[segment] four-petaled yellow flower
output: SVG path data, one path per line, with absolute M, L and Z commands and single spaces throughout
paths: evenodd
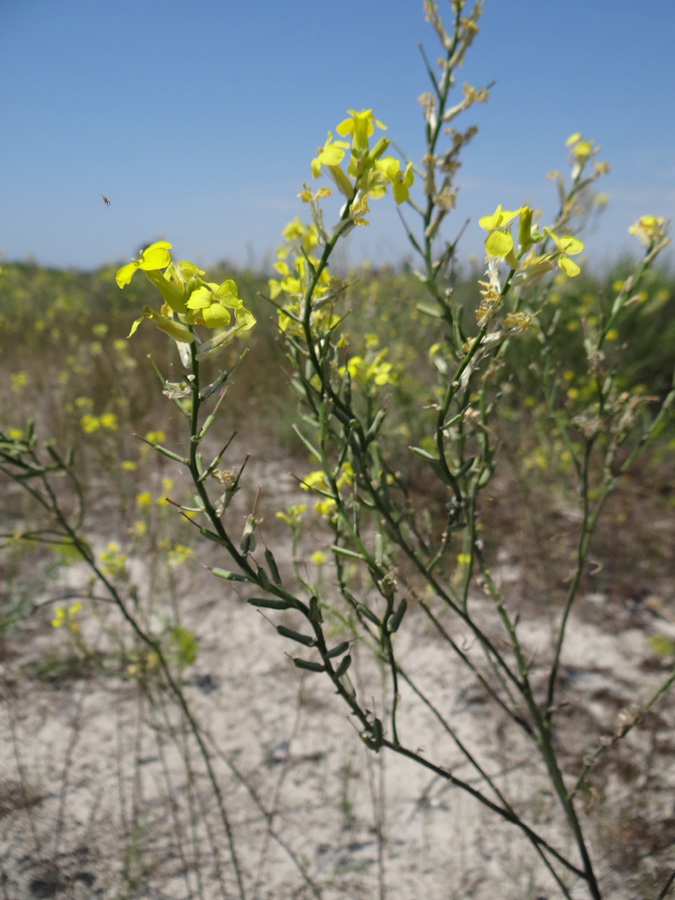
M 485 242 L 485 248 L 488 256 L 501 259 L 506 259 L 513 269 L 517 267 L 517 260 L 510 255 L 514 249 L 514 242 L 508 227 L 512 220 L 521 214 L 523 207 L 514 211 L 503 210 L 500 203 L 492 215 L 486 216 L 479 219 L 479 226 L 489 232 Z
M 350 116 L 339 124 L 336 130 L 341 136 L 352 135 L 352 149 L 355 151 L 367 151 L 369 146 L 368 139 L 373 133 L 375 126 L 386 131 L 386 126 L 374 117 L 371 109 L 363 110 L 357 113 L 355 110 L 349 109 L 348 112 Z
M 569 235 L 558 236 L 548 228 L 544 227 L 544 231 L 554 242 L 558 252 L 554 256 L 556 263 L 563 273 L 568 277 L 573 277 L 579 274 L 581 270 L 578 264 L 569 258 L 569 256 L 580 254 L 584 247 L 583 242 L 577 238 Z
M 169 251 L 172 246 L 169 242 L 163 241 L 159 241 L 154 243 L 141 252 L 139 259 L 135 259 L 131 262 L 121 267 L 116 274 L 116 281 L 119 287 L 122 288 L 130 283 L 131 279 L 137 270 L 148 271 L 160 270 L 168 266 L 171 261 L 171 257 Z
M 139 268 L 157 289 L 164 300 L 160 313 L 145 305 L 142 315 L 133 322 L 128 336 L 133 335 L 143 320 L 148 319 L 177 342 L 185 365 L 190 364 L 186 346 L 196 341 L 192 326 L 199 325 L 218 330 L 231 322 L 230 310 L 234 310 L 236 323 L 229 331 L 220 333 L 200 345 L 196 355 L 199 361 L 221 350 L 238 334 L 251 328 L 257 320 L 243 305 L 234 281 L 229 279 L 220 284 L 203 281 L 200 276 L 205 273 L 189 261 L 172 262 L 169 250 L 172 245 L 161 240 L 147 248 L 138 259 L 118 270 L 116 280 L 121 289 L 128 283 Z
M 244 303 L 238 296 L 237 284 L 233 280 L 229 279 L 219 285 L 215 283 L 205 283 L 191 294 L 187 304 L 189 312 L 186 317 L 189 324 L 202 324 L 210 328 L 224 327 L 229 324 L 231 317 L 228 309 L 240 309 Z
M 339 166 L 345 156 L 345 152 L 349 149 L 349 143 L 344 141 L 336 140 L 332 141 L 332 132 L 329 131 L 327 140 L 323 147 L 319 148 L 315 157 L 311 163 L 311 170 L 314 177 L 319 177 L 321 166 L 334 167 Z
M 399 160 L 393 157 L 387 157 L 375 161 L 375 165 L 377 169 L 392 185 L 392 192 L 396 203 L 400 204 L 407 200 L 409 196 L 409 189 L 413 182 L 414 176 L 411 163 L 408 163 L 404 173 L 401 172 L 401 164 Z

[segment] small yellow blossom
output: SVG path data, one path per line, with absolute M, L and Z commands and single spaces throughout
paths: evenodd
M 67 609 L 61 605 L 57 605 L 54 609 L 54 617 L 51 621 L 52 627 L 58 628 L 66 624 L 73 631 L 77 630 L 76 624 L 72 621 L 77 614 L 82 608 L 82 603 L 77 601 L 69 605 Z
M 317 502 L 314 507 L 315 511 L 319 513 L 322 517 L 331 519 L 334 518 L 337 504 L 332 498 L 325 498 Z
M 181 544 L 177 544 L 168 552 L 168 563 L 170 567 L 174 568 L 181 565 L 193 556 L 193 550 L 189 547 Z
M 105 413 L 100 416 L 99 421 L 101 426 L 106 429 L 112 431 L 116 431 L 118 428 L 118 419 L 116 414 L 112 413 Z
M 124 573 L 127 554 L 121 551 L 120 545 L 115 542 L 109 542 L 106 550 L 101 552 L 99 555 L 103 572 L 111 578 L 119 577 Z
M 306 476 L 300 484 L 300 487 L 304 490 L 309 490 L 315 486 L 318 485 L 325 488 L 327 484 L 323 470 L 318 470 L 310 473 Z
M 145 441 L 151 444 L 159 444 L 163 443 L 165 439 L 165 435 L 164 431 L 160 430 L 155 430 L 153 431 L 148 431 L 145 436 Z
M 25 370 L 10 374 L 10 378 L 13 391 L 18 391 L 22 388 L 26 386 L 27 382 L 27 376 Z
M 634 224 L 627 229 L 629 233 L 635 235 L 644 247 L 649 247 L 661 240 L 665 237 L 665 221 L 663 217 L 657 217 L 650 215 L 644 215 Z
M 85 433 L 90 434 L 98 430 L 101 426 L 101 422 L 99 418 L 89 414 L 85 414 L 80 420 L 80 426 Z
M 148 531 L 147 524 L 143 521 L 138 520 L 133 525 L 129 530 L 129 532 L 132 537 L 139 538 L 143 537 Z
M 305 504 L 298 504 L 287 507 L 285 511 L 276 513 L 275 517 L 289 525 L 293 525 L 299 522 L 303 514 L 307 508 Z

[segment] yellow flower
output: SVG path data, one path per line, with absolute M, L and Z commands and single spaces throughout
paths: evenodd
M 214 283 L 205 283 L 194 291 L 187 302 L 187 307 L 191 311 L 186 317 L 189 324 L 202 324 L 210 328 L 217 328 L 227 326 L 231 318 L 229 309 L 236 310 L 242 308 L 243 302 L 238 296 L 237 284 L 233 280 L 229 279 L 220 284 Z
M 557 249 L 557 253 L 553 255 L 556 263 L 566 277 L 573 277 L 579 274 L 581 270 L 577 263 L 569 258 L 570 255 L 576 255 L 582 252 L 584 245 L 582 241 L 570 235 L 564 235 L 559 237 L 552 231 L 548 228 L 544 227 L 544 231 L 554 242 Z
M 10 375 L 11 382 L 13 391 L 18 391 L 27 384 L 27 376 L 25 371 L 19 371 Z
M 348 142 L 338 140 L 332 141 L 332 132 L 329 131 L 327 140 L 323 147 L 318 149 L 315 157 L 311 163 L 311 170 L 314 177 L 318 177 L 322 166 L 333 167 L 337 167 L 343 159 L 346 151 L 349 147 Z
M 85 433 L 90 434 L 98 430 L 101 426 L 101 422 L 98 417 L 87 414 L 80 419 L 80 426 Z
M 149 491 L 145 491 L 140 493 L 136 496 L 136 503 L 139 508 L 143 508 L 148 506 L 152 503 L 152 499 L 151 495 Z
M 649 215 L 644 215 L 634 224 L 627 229 L 629 233 L 635 235 L 644 247 L 649 247 L 661 240 L 665 237 L 666 230 L 664 226 L 665 222 L 664 217 L 657 217 Z
M 147 532 L 147 524 L 140 520 L 134 523 L 134 524 L 129 530 L 130 536 L 138 538 L 143 537 Z
M 303 514 L 307 508 L 305 504 L 298 504 L 287 507 L 284 512 L 277 512 L 274 516 L 289 525 L 293 525 L 299 522 Z
M 164 241 L 159 241 L 154 243 L 141 252 L 140 257 L 127 264 L 119 269 L 116 274 L 116 282 L 121 289 L 128 284 L 137 270 L 148 271 L 153 271 L 162 269 L 167 267 L 171 261 L 171 257 L 169 251 L 172 245 L 168 242 Z
M 181 544 L 177 544 L 168 552 L 168 563 L 170 567 L 174 568 L 182 564 L 193 556 L 193 550 L 189 547 Z
M 404 173 L 401 172 L 401 165 L 399 160 L 393 157 L 387 157 L 375 161 L 375 165 L 377 169 L 392 185 L 392 191 L 396 203 L 399 204 L 409 199 L 409 189 L 413 182 L 414 176 L 411 163 L 408 163 Z
M 77 601 L 69 605 L 67 611 L 62 605 L 57 605 L 54 609 L 54 616 L 50 623 L 55 629 L 67 624 L 71 631 L 77 632 L 77 625 L 72 621 L 77 614 L 82 608 L 82 603 Z
M 368 151 L 368 139 L 373 133 L 375 125 L 382 130 L 386 130 L 386 126 L 374 117 L 371 109 L 361 110 L 358 114 L 355 110 L 349 109 L 350 117 L 342 121 L 337 127 L 337 131 L 341 136 L 352 135 L 352 149 L 358 151 Z
M 323 470 L 317 470 L 306 475 L 300 485 L 303 490 L 309 490 L 316 485 L 318 485 L 325 488 L 327 484 Z
M 164 494 L 169 494 L 173 488 L 173 479 L 166 477 L 162 479 L 162 489 Z M 165 496 L 161 496 L 156 501 L 156 505 L 161 506 L 165 506 L 169 505 L 167 500 Z
M 336 508 L 336 501 L 330 498 L 326 498 L 317 502 L 314 507 L 315 511 L 325 518 L 331 519 L 334 517 Z
M 512 220 L 521 214 L 524 210 L 528 213 L 528 208 L 520 208 L 514 211 L 503 210 L 500 203 L 493 214 L 479 218 L 479 226 L 489 232 L 485 242 L 486 253 L 490 258 L 505 259 L 512 269 L 517 267 L 518 262 L 513 254 L 514 248 L 514 242 L 508 227 Z
M 389 383 L 396 384 L 397 376 L 391 363 L 382 361 L 388 352 L 384 347 L 370 363 L 366 360 L 359 356 L 353 356 L 348 360 L 347 369 L 351 378 L 364 385 L 372 381 L 379 386 Z M 339 369 L 340 376 L 345 372 L 345 366 Z
M 109 542 L 106 551 L 102 551 L 99 555 L 103 572 L 111 578 L 118 577 L 124 573 L 125 565 L 127 554 L 121 551 L 119 544 L 115 542 Z
M 51 623 L 54 628 L 58 628 L 62 626 L 65 622 L 66 618 L 65 609 L 61 606 L 56 606 L 54 610 L 54 616 Z

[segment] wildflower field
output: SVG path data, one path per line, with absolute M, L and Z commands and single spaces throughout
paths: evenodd
M 675 548 L 675 275 L 659 263 L 670 225 L 650 212 L 625 227 L 635 237 L 635 255 L 601 275 L 586 254 L 583 227 L 598 205 L 597 183 L 609 169 L 599 147 L 580 133 L 561 136 L 561 156 L 543 191 L 558 191 L 559 213 L 547 223 L 533 207 L 488 210 L 473 226 L 485 235 L 485 260 L 462 260 L 460 227 L 452 226 L 460 160 L 476 130 L 464 120 L 489 89 L 456 84 L 457 71 L 476 37 L 481 8 L 452 0 L 444 22 L 435 3 L 424 3 L 439 61 L 426 63 L 431 87 L 420 98 L 427 152 L 421 161 L 402 158 L 372 109 L 350 109 L 309 161 L 299 196 L 305 212 L 287 225 L 271 272 L 198 267 L 164 239 L 139 249 L 136 258 L 93 272 L 50 270 L 31 263 L 3 262 L 0 275 L 0 478 L 4 509 L 0 527 L 0 900 L 34 897 L 111 898 L 536 898 L 651 898 L 663 900 L 675 890 L 674 736 L 675 622 L 672 561 Z M 358 236 L 384 203 L 397 204 L 411 252 L 400 268 L 332 269 L 335 247 Z

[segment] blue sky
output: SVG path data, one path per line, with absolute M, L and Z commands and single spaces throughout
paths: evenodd
M 31 255 L 43 264 L 91 268 L 107 261 L 125 260 L 159 235 L 171 241 L 178 256 L 207 264 L 221 259 L 258 266 L 274 250 L 285 222 L 306 211 L 296 196 L 303 180 L 310 181 L 309 161 L 349 108 L 371 107 L 396 142 L 414 159 L 422 154 L 423 121 L 416 97 L 429 87 L 417 42 L 421 39 L 431 60 L 440 52 L 419 0 L 111 0 L 0 0 L 0 91 L 2 114 L 0 149 L 0 253 L 12 261 Z M 460 246 L 460 257 L 482 252 L 482 236 L 476 221 L 498 204 L 511 209 L 526 201 L 552 215 L 556 206 L 554 184 L 545 178 L 548 171 L 566 166 L 565 138 L 576 130 L 599 143 L 613 170 L 602 182 L 611 204 L 587 243 L 588 259 L 603 266 L 637 243 L 625 231 L 641 213 L 672 217 L 675 206 L 675 66 L 675 4 L 670 0 L 486 0 L 479 34 L 457 79 L 478 86 L 497 79 L 489 103 L 472 109 L 459 125 L 478 124 L 479 133 L 464 155 L 458 205 L 446 233 L 452 238 L 467 217 L 472 219 Z M 371 226 L 352 233 L 345 258 L 397 262 L 408 252 L 390 197 L 372 204 Z M 449 20 L 449 0 L 439 0 L 439 8 Z

